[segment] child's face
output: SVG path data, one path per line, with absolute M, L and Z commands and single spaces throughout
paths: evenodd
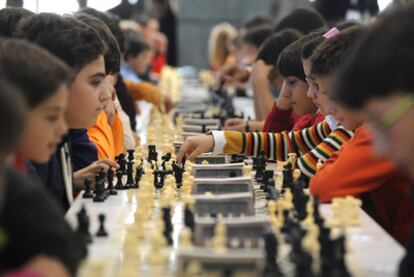
M 152 51 L 148 50 L 146 50 L 134 57 L 130 57 L 129 59 L 129 63 L 132 68 L 136 74 L 140 75 L 145 74 L 146 71 L 151 61 L 152 55 Z
M 365 121 L 368 122 L 374 134 L 374 148 L 377 154 L 388 157 L 407 170 L 413 179 L 414 177 L 414 130 L 413 126 L 414 110 L 413 106 L 405 112 L 400 114 L 391 125 L 384 125 L 381 120 L 385 114 L 389 113 L 396 109 L 402 101 L 405 101 L 402 94 L 396 92 L 396 93 L 388 97 L 372 99 L 367 104 L 362 111 Z
M 329 79 L 328 77 L 322 77 L 317 78 L 310 74 L 311 68 L 311 64 L 309 60 L 302 60 L 303 67 L 305 75 L 309 84 L 309 88 L 307 94 L 312 100 L 322 114 L 326 115 L 325 108 L 327 104 L 328 98 L 326 91 L 328 87 L 328 83 Z
M 87 128 L 94 125 L 99 112 L 103 109 L 103 104 L 108 98 L 107 92 L 102 89 L 102 84 L 106 75 L 103 55 L 99 57 L 99 58 L 85 66 L 76 76 L 70 87 L 68 106 L 66 114 L 67 122 L 69 128 Z
M 67 85 L 62 85 L 57 91 L 56 93 L 41 103 L 29 112 L 27 118 L 23 132 L 21 141 L 17 149 L 17 151 L 22 157 L 39 163 L 43 163 L 47 162 L 55 151 L 57 146 L 60 142 L 67 129 L 65 114 L 68 98 L 69 91 Z
M 310 114 L 314 113 L 317 109 L 311 98 L 307 97 L 308 85 L 307 83 L 296 77 L 292 76 L 285 77 L 285 83 L 286 89 L 288 89 L 290 93 L 290 103 L 295 113 L 299 115 L 303 115 Z
M 337 105 L 334 101 L 330 100 L 328 102 L 327 114 L 332 115 L 339 125 L 343 126 L 346 129 L 352 131 L 356 129 L 358 127 L 363 123 L 362 117 L 357 113 L 350 111 L 346 109 L 340 105 Z

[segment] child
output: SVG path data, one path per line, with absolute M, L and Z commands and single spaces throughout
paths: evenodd
M 18 8 L 6 7 L 8 8 L 1 9 L 0 12 L 0 36 L 5 37 L 12 37 L 12 36 L 19 21 L 24 18 L 30 17 L 30 16 L 34 15 L 34 13 L 30 11 L 23 8 Z
M 185 154 L 189 154 L 189 158 L 191 159 L 202 153 L 213 150 L 217 153 L 224 153 L 228 154 L 243 153 L 243 154 L 257 156 L 264 150 L 268 159 L 277 160 L 286 160 L 288 153 L 294 152 L 300 155 L 298 162 L 298 166 L 302 173 L 309 177 L 313 176 L 316 171 L 316 166 L 319 159 L 323 161 L 327 159 L 335 152 L 341 148 L 342 144 L 352 136 L 352 132 L 340 127 L 331 128 L 327 121 L 322 121 L 314 126 L 298 131 L 275 133 L 244 133 L 227 131 L 223 132 L 213 130 L 212 135 L 192 137 L 188 138 L 181 149 L 178 157 L 179 161 Z M 322 105 L 328 105 L 328 101 L 321 101 Z M 324 100 L 328 96 L 322 96 Z M 320 111 L 325 112 L 325 108 Z
M 22 93 L 28 105 L 29 110 L 22 137 L 17 149 L 17 156 L 19 164 L 24 172 L 28 172 L 21 160 L 31 160 L 38 163 L 46 163 L 55 152 L 57 147 L 67 130 L 65 115 L 68 93 L 68 84 L 71 77 L 71 72 L 67 66 L 61 61 L 46 51 L 40 48 L 23 41 L 12 39 L 7 40 L 0 40 L 0 66 L 7 69 L 3 73 Z
M 270 110 L 274 102 L 274 101 L 271 89 L 272 88 L 280 93 L 284 79 L 279 72 L 277 65 L 277 61 L 280 54 L 286 47 L 300 37 L 300 33 L 293 30 L 285 30 L 271 36 L 264 42 L 259 51 L 257 59 L 252 69 L 252 82 L 254 93 L 254 99 L 256 115 L 256 120 L 248 122 L 250 130 L 263 130 L 264 121 L 257 121 L 261 118 Z M 247 124 L 246 120 L 235 118 L 226 121 L 225 126 L 225 130 L 244 131 Z M 269 129 L 268 131 L 282 131 L 291 128 L 289 121 L 287 128 L 284 124 L 282 127 L 278 126 Z
M 360 197 L 363 202 L 363 208 L 386 230 L 400 242 L 404 245 L 407 241 L 412 220 L 413 207 L 410 200 L 408 185 L 408 180 L 405 175 L 400 172 L 392 162 L 374 156 L 372 149 L 373 144 L 371 134 L 365 125 L 363 119 L 357 114 L 345 111 L 340 107 L 329 108 L 328 113 L 332 114 L 338 123 L 349 129 L 355 129 L 355 136 L 344 144 L 343 148 L 328 159 L 323 166 L 310 181 L 310 190 L 312 194 L 318 196 L 322 202 L 329 202 L 335 197 L 342 197 L 350 195 Z M 324 42 L 315 52 L 310 59 L 311 65 L 311 75 L 315 77 L 315 84 L 319 86 L 319 93 L 330 95 L 330 82 L 337 69 L 348 56 L 357 38 L 363 33 L 363 28 L 353 27 L 341 32 L 336 36 Z
M 60 58 L 71 67 L 75 75 L 70 87 L 66 117 L 69 129 L 80 129 L 87 128 L 95 124 L 98 115 L 102 109 L 102 103 L 109 97 L 101 86 L 106 76 L 104 55 L 106 46 L 94 29 L 72 17 L 67 16 L 63 17 L 51 14 L 38 14 L 21 21 L 16 33 L 18 37 L 24 38 L 39 45 L 48 50 Z M 99 160 L 84 168 L 73 173 L 69 147 L 70 141 L 67 137 L 59 145 L 56 153 L 47 164 L 32 164 L 43 183 L 55 196 L 64 209 L 68 208 L 74 197 L 74 183 L 81 187 L 85 179 L 95 175 L 100 169 L 117 168 L 118 164 L 108 159 Z
M 266 39 L 272 35 L 272 30 L 270 26 L 264 25 L 259 25 L 261 26 L 254 27 L 250 29 L 246 32 L 242 38 L 242 42 L 241 47 L 242 56 L 240 61 L 242 64 L 249 65 L 253 64 L 257 57 L 258 52 L 261 46 Z
M 373 130 L 375 151 L 382 156 L 387 156 L 406 169 L 412 178 L 414 177 L 414 131 L 413 127 L 414 109 L 413 94 L 414 90 L 413 75 L 414 57 L 411 52 L 414 47 L 414 6 L 408 6 L 391 12 L 378 19 L 376 23 L 362 39 L 339 73 L 333 86 L 333 93 L 335 97 L 347 110 L 363 115 L 365 121 L 369 123 L 371 130 Z M 410 242 L 406 249 L 406 254 L 400 265 L 399 276 L 414 276 L 414 242 L 412 230 Z M 400 203 L 399 198 L 395 203 Z M 387 34 L 386 39 L 383 34 Z M 412 190 L 412 187 L 406 188 Z
M 26 118 L 24 101 L 17 90 L 2 78 L 0 82 L 0 130 L 2 134 L 0 142 L 0 272 L 14 274 L 11 276 L 28 276 L 63 277 L 75 275 L 80 262 L 86 253 L 86 249 L 79 238 L 75 235 L 65 220 L 63 213 L 56 204 L 44 190 L 33 184 L 30 180 L 7 165 L 7 159 L 17 147 Z M 20 42 L 11 41 L 5 46 L 2 40 L 2 46 L 12 50 L 14 46 L 34 52 L 40 51 Z M 6 59 L 11 62 L 15 57 L 13 52 L 8 51 Z M 24 81 L 18 77 L 13 76 L 14 79 L 24 86 Z M 7 71 L 1 71 L 6 72 L 12 68 L 7 66 Z M 52 57 L 46 53 L 44 57 Z M 41 68 L 43 63 L 37 63 Z

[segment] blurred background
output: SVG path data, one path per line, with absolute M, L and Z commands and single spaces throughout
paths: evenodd
M 299 7 L 314 7 L 323 15 L 328 22 L 335 22 L 347 19 L 352 19 L 366 21 L 396 2 L 392 0 L 261 0 L 0 0 L 0 7 L 11 6 L 23 7 L 35 12 L 51 12 L 60 14 L 71 13 L 82 7 L 91 7 L 101 11 L 109 11 L 119 16 L 123 19 L 131 19 L 139 22 L 143 15 L 148 15 L 157 19 L 159 24 L 153 27 L 158 28 L 161 33 L 165 34 L 168 40 L 167 63 L 173 66 L 191 65 L 199 69 L 210 67 L 208 59 L 209 38 L 213 27 L 226 21 L 238 29 L 250 19 L 257 15 L 270 18 L 273 22 L 277 22 L 280 17 Z

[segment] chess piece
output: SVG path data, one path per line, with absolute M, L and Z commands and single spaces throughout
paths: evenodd
M 264 234 L 265 248 L 266 258 L 265 256 L 266 262 L 264 270 L 262 277 L 266 277 L 277 276 L 281 276 L 281 272 L 277 265 L 276 261 L 278 252 L 277 249 L 278 246 L 276 237 L 274 233 L 272 232 L 268 232 Z
M 129 189 L 130 188 L 134 188 L 135 186 L 134 180 L 133 177 L 133 169 L 134 161 L 130 160 L 127 163 L 127 181 L 125 185 L 125 188 Z
M 95 178 L 96 182 L 95 187 L 95 195 L 93 199 L 93 202 L 104 202 L 106 198 L 105 191 L 105 184 L 103 178 L 102 180 L 102 175 L 101 175 L 98 173 Z
M 92 185 L 90 180 L 89 179 L 85 179 L 84 186 L 85 184 L 85 190 L 82 197 L 85 198 L 93 198 L 93 193 L 91 185 Z
M 289 163 L 285 165 L 283 172 L 283 184 L 282 189 L 292 188 L 291 187 L 293 182 L 292 169 L 292 165 Z
M 172 245 L 172 234 L 173 228 L 171 220 L 171 208 L 169 207 L 163 207 L 162 210 L 162 217 L 164 224 L 164 231 L 163 233 L 168 245 Z
M 210 163 L 206 160 L 202 160 L 201 164 L 203 165 L 207 165 Z
M 144 173 L 144 169 L 142 165 L 142 163 L 136 167 L 135 177 L 135 181 L 134 188 L 139 188 L 140 181 Z
M 219 219 L 216 224 L 214 230 L 214 235 L 212 239 L 212 246 L 215 251 L 219 252 L 223 252 L 226 250 L 227 246 L 227 228 L 225 224 Z
M 323 163 L 321 159 L 319 159 L 316 166 L 316 171 L 319 171 L 320 169 L 323 165 Z
M 115 189 L 119 190 L 123 190 L 126 189 L 122 181 L 123 174 L 121 170 L 120 169 L 116 171 L 117 181 L 115 188 Z
M 116 157 L 116 161 L 117 161 L 120 167 L 119 170 L 123 173 L 121 174 L 126 174 L 126 163 L 125 154 L 122 153 L 120 154 Z
M 117 192 L 113 185 L 114 173 L 113 169 L 111 168 L 113 167 L 110 167 L 107 174 L 108 187 L 108 191 L 110 195 L 117 195 Z
M 171 160 L 172 156 L 172 154 L 171 153 L 167 153 L 163 156 L 162 157 L 162 163 L 161 165 L 164 170 L 168 170 L 167 169 L 165 165 L 167 161 L 168 162 Z
M 148 145 L 148 160 L 149 162 L 156 161 L 157 161 L 158 153 L 156 151 L 156 146 L 154 145 Z
M 77 214 L 78 223 L 77 232 L 81 237 L 86 245 L 92 243 L 92 237 L 89 231 L 89 225 L 90 223 L 89 216 L 88 216 L 84 205 L 82 205 L 82 207 L 80 211 Z
M 183 175 L 185 171 L 185 167 L 186 157 L 185 158 L 184 156 L 183 161 L 181 166 L 177 165 L 174 161 L 172 164 L 173 171 L 176 182 L 177 188 L 181 188 L 181 187 L 183 184 Z
M 99 228 L 97 233 L 96 234 L 97 237 L 107 237 L 108 235 L 107 231 L 105 229 L 105 219 L 106 219 L 104 214 L 99 214 L 98 218 L 99 220 Z
M 263 174 L 266 168 L 266 160 L 265 153 L 263 150 L 260 155 L 257 157 L 255 165 L 256 169 L 256 173 L 255 178 L 259 183 L 262 178 Z
M 179 244 L 181 248 L 189 248 L 193 246 L 192 239 L 192 232 L 190 228 L 186 227 L 183 227 L 180 233 L 179 242 L 180 242 Z
M 189 204 L 187 204 L 185 205 L 184 214 L 184 222 L 185 226 L 189 228 L 191 231 L 195 231 L 194 230 L 195 225 L 194 214 Z

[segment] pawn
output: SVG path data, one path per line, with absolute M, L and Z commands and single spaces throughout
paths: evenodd
M 192 239 L 192 232 L 190 228 L 186 227 L 183 227 L 180 233 L 179 242 L 180 247 L 185 248 L 189 248 L 193 246 Z
M 89 231 L 89 223 L 90 225 L 89 217 L 86 212 L 86 210 L 83 204 L 81 210 L 77 213 L 78 225 L 77 232 L 82 238 L 85 244 L 88 244 L 92 242 L 92 237 Z
M 227 246 L 227 227 L 220 219 L 216 224 L 214 230 L 214 235 L 212 239 L 213 248 L 215 251 L 222 252 L 226 250 Z
M 117 195 L 117 191 L 115 190 L 113 185 L 114 173 L 111 167 L 110 167 L 107 174 L 108 187 L 107 189 L 110 195 Z
M 107 237 L 108 235 L 107 231 L 105 229 L 105 219 L 106 219 L 104 214 L 99 214 L 99 218 L 98 216 L 99 222 L 99 228 L 97 233 L 96 234 L 97 237 Z
M 85 184 L 85 191 L 82 197 L 85 198 L 93 198 L 93 193 L 91 185 L 91 181 L 89 179 L 85 179 L 84 186 Z
M 121 170 L 117 170 L 116 174 L 117 178 L 117 183 L 115 187 L 115 189 L 119 190 L 123 190 L 126 189 L 124 185 L 123 186 L 122 178 L 123 174 Z

